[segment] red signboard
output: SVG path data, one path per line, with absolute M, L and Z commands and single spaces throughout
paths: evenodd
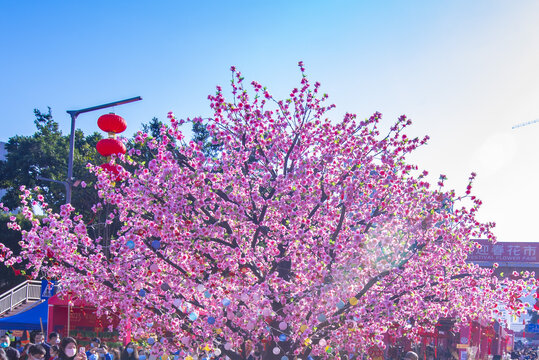
M 510 262 L 520 263 L 533 262 L 539 262 L 539 243 L 529 242 L 498 242 L 494 244 L 487 240 L 474 240 L 481 245 L 481 249 L 475 249 L 474 252 L 468 255 L 468 261 L 483 261 L 503 263 Z
M 118 322 L 118 318 L 108 319 L 105 317 L 98 317 L 95 308 L 89 306 L 80 300 L 76 300 L 72 301 L 72 307 L 67 298 L 63 299 L 53 296 L 49 301 L 48 332 L 56 331 L 63 337 L 68 336 L 68 328 L 69 330 L 69 335 L 75 337 L 80 341 L 86 343 L 95 337 L 100 337 L 102 341 L 115 343 L 120 341 L 117 332 L 109 330 L 109 325 L 116 329 Z

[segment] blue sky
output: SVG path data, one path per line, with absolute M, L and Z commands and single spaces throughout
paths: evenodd
M 435 175 L 442 173 L 449 175 L 449 185 L 463 191 L 470 171 L 478 171 L 476 192 L 484 201 L 480 219 L 498 222 L 496 233 L 502 241 L 539 241 L 535 225 L 539 193 L 536 186 L 539 173 L 539 123 L 513 131 L 511 125 L 539 118 L 539 3 L 535 1 L 342 1 L 95 1 L 89 2 L 0 1 L 0 68 L 1 142 L 16 134 L 30 135 L 34 132 L 33 109 L 50 107 L 65 132 L 69 131 L 69 118 L 65 110 L 83 108 L 139 95 L 145 100 L 114 109 L 128 120 L 129 135 L 154 116 L 164 120 L 169 110 L 181 117 L 209 116 L 207 95 L 214 92 L 215 85 L 227 85 L 230 78 L 229 67 L 235 64 L 249 80 L 256 80 L 265 85 L 278 97 L 285 96 L 299 79 L 297 61 L 304 60 L 310 79 L 319 81 L 337 107 L 331 117 L 336 121 L 347 111 L 366 117 L 378 110 L 384 114 L 383 126 L 387 127 L 402 113 L 414 119 L 411 135 L 431 135 L 431 142 L 410 159 Z M 97 130 L 96 121 L 101 112 L 80 115 L 76 125 L 86 133 Z

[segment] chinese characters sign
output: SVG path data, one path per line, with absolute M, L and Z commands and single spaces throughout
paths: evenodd
M 498 242 L 494 244 L 486 240 L 477 240 L 475 241 L 482 245 L 481 249 L 477 249 L 467 257 L 469 261 L 508 262 L 516 262 L 520 263 L 525 262 L 539 262 L 539 243 L 525 242 Z

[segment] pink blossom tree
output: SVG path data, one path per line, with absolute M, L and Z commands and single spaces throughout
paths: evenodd
M 475 217 L 481 202 L 470 194 L 474 173 L 463 196 L 443 189 L 444 176 L 434 190 L 415 166 L 407 163 L 406 156 L 428 140 L 407 137 L 403 130 L 412 123 L 402 115 L 383 137 L 376 128 L 382 116 L 378 113 L 363 121 L 348 113 L 337 123 L 325 118 L 334 105 L 327 105 L 319 83 L 310 84 L 301 63 L 301 83 L 286 100 L 277 100 L 256 81 L 246 89 L 242 75 L 232 67 L 232 100 L 227 101 L 220 87 L 209 98 L 214 117 L 204 120 L 213 142 L 220 149 L 215 157 L 205 155 L 202 143 L 186 142 L 180 129 L 183 122 L 169 113 L 170 125 L 162 128 L 159 140 L 140 133 L 135 139 L 138 145 L 127 156 L 114 159 L 118 174 L 91 165 L 102 202 L 93 209 L 112 208 L 108 222 L 119 221 L 122 229 L 105 241 L 88 236 L 87 225 L 69 204 L 58 214 L 46 209 L 43 220 L 35 217 L 31 210 L 36 203 L 47 209 L 42 197 L 25 188 L 22 213 L 32 220 L 33 228 L 23 234 L 21 257 L 14 257 L 5 249 L 1 259 L 10 266 L 27 260 L 34 276 L 60 279 L 63 291 L 94 304 L 102 314 L 119 314 L 121 329 L 142 340 L 156 335 L 155 352 L 182 349 L 186 354 L 227 355 L 234 360 L 246 358 L 253 345 L 264 345 L 263 358 L 286 359 L 363 352 L 373 346 L 384 347 L 383 334 L 416 338 L 421 331 L 431 331 L 440 318 L 454 318 L 458 324 L 474 320 L 491 321 L 502 306 L 519 315 L 528 307 L 517 299 L 524 293 L 535 288 L 534 274 L 523 274 L 517 279 L 498 280 L 491 271 L 466 262 L 467 255 L 478 245 L 473 238 L 495 239 L 491 233 L 492 223 L 482 224 Z M 146 163 L 134 161 L 141 147 L 148 149 L 154 157 Z

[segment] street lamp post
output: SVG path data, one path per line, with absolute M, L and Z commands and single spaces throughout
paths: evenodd
M 66 204 L 71 203 L 72 192 L 73 182 L 73 172 L 74 150 L 75 128 L 75 123 L 78 116 L 83 113 L 89 112 L 111 107 L 125 104 L 141 100 L 143 99 L 139 96 L 135 97 L 118 101 L 87 108 L 82 109 L 78 110 L 68 110 L 67 112 L 71 117 L 70 149 L 69 154 L 68 164 L 67 181 L 61 181 L 45 178 L 38 176 L 37 179 L 40 180 L 53 181 L 51 182 L 61 183 L 65 186 L 66 190 Z

